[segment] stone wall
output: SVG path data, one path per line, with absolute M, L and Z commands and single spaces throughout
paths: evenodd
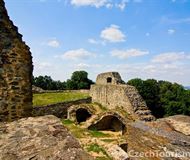
M 23 117 L 30 116 L 32 108 L 32 91 L 31 86 L 32 68 L 33 70 L 32 63 L 32 59 L 31 54 L 28 47 L 22 40 L 22 35 L 18 33 L 18 28 L 14 26 L 13 22 L 9 18 L 5 6 L 4 1 L 0 0 L 0 121 L 12 121 L 16 119 Z
M 105 81 L 106 83 L 106 76 L 101 76 L 103 75 L 107 75 L 107 73 L 103 74 L 98 75 L 96 84 L 95 85 L 91 85 L 90 94 L 91 97 L 93 102 L 97 102 L 102 104 L 110 109 L 117 109 L 118 106 L 124 110 L 135 119 L 150 121 L 154 119 L 155 118 L 151 115 L 151 111 L 148 108 L 145 102 L 142 98 L 138 92 L 135 87 L 129 85 L 123 84 L 104 84 Z M 102 78 L 100 84 L 100 77 L 104 78 L 104 81 Z M 119 73 L 117 74 L 114 73 L 113 75 L 119 75 Z M 115 77 L 119 77 L 121 76 L 116 76 L 112 78 L 114 79 Z M 123 81 L 120 79 L 118 78 L 119 81 Z
M 117 72 L 105 72 L 107 73 L 102 73 L 98 75 L 96 80 L 96 84 L 104 84 L 102 85 L 109 84 L 123 84 L 123 82 L 119 73 Z
M 84 99 L 83 99 L 67 102 L 58 103 L 44 106 L 35 106 L 33 109 L 33 116 L 40 116 L 49 115 L 53 115 L 60 118 L 67 118 L 67 112 L 69 107 L 75 105 L 86 103 L 91 103 L 91 98 L 86 98 Z

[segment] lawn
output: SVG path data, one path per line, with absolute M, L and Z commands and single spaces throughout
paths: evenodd
M 37 94 L 33 94 L 33 106 L 42 106 L 50 104 L 53 104 L 61 102 L 66 102 L 70 101 L 77 100 L 89 97 L 89 95 L 85 93 L 75 92 L 63 92 L 59 93 L 47 93 Z

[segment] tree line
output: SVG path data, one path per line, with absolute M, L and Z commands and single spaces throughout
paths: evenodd
M 90 85 L 95 83 L 92 80 L 88 79 L 88 73 L 85 71 L 75 71 L 74 73 L 73 71 L 71 78 L 64 82 L 58 81 L 53 80 L 50 76 L 43 76 L 33 77 L 33 81 L 32 79 L 33 85 L 34 85 L 41 88 L 45 90 L 71 90 L 86 89 L 90 89 Z
M 152 112 L 155 117 L 159 118 L 180 114 L 189 115 L 190 117 L 190 90 L 186 90 L 183 86 L 176 83 L 172 83 L 167 81 L 158 81 L 154 79 L 142 80 L 138 78 L 127 81 L 127 84 L 131 85 L 136 87 L 140 94 L 143 98 L 146 101 L 147 105 Z
M 190 115 L 190 90 L 184 89 L 184 87 L 183 86 L 176 83 L 172 83 L 167 81 L 158 81 L 154 79 L 150 79 L 144 80 L 137 78 L 128 81 L 127 84 L 131 85 L 136 87 L 136 88 L 147 104 L 147 105 L 152 112 L 154 116 L 158 118 L 165 117 L 178 114 Z M 50 76 L 43 76 L 33 77 L 33 85 L 34 85 L 41 88 L 45 90 L 71 90 L 86 89 L 90 89 L 90 85 L 95 83 L 92 80 L 88 79 L 88 73 L 85 71 L 75 71 L 74 73 L 73 71 L 71 78 L 64 82 L 58 81 L 53 80 Z

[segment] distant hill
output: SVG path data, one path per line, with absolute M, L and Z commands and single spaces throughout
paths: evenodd
M 183 88 L 190 90 L 190 86 L 186 86 Z

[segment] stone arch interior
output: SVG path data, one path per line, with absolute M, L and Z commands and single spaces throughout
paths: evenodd
M 127 153 L 128 151 L 128 144 L 126 143 L 124 143 L 119 146 Z
M 112 78 L 110 77 L 107 78 L 107 83 L 112 83 Z
M 125 130 L 125 125 L 123 124 L 121 120 L 120 121 L 117 117 L 110 115 L 108 116 L 103 117 L 100 121 L 93 125 L 89 127 L 89 129 L 93 129 L 98 130 L 107 131 L 120 132 L 120 130 L 123 134 Z
M 91 117 L 91 113 L 89 113 L 87 109 L 81 108 L 79 108 L 76 112 L 76 119 L 78 123 L 84 122 L 89 118 Z

